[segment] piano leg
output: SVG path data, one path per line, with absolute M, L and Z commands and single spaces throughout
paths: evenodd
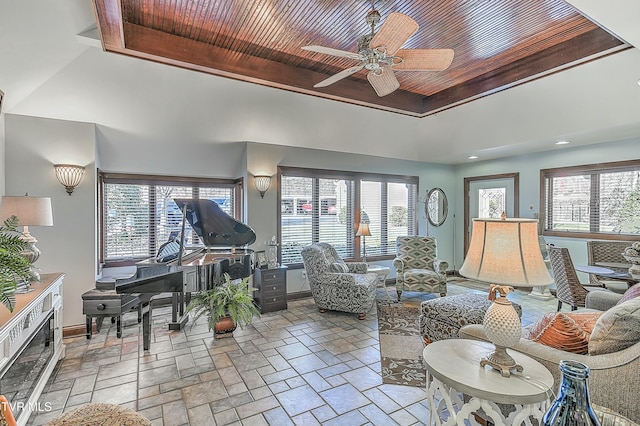
M 150 339 L 151 331 L 150 326 L 151 308 L 151 304 L 149 304 L 143 308 L 142 320 L 143 336 L 143 350 L 150 350 Z
M 183 305 L 184 297 L 184 292 L 176 293 L 178 292 L 172 292 L 172 321 L 168 325 L 168 329 L 174 331 L 179 331 L 185 326 L 188 321 L 188 316 L 184 316 L 184 309 Z M 180 318 L 178 318 L 178 313 L 180 313 Z

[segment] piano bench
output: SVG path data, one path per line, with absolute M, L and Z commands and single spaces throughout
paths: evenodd
M 104 317 L 111 317 L 112 323 L 117 322 L 117 337 L 120 338 L 122 334 L 121 315 L 133 309 L 137 309 L 138 315 L 138 322 L 142 322 L 142 303 L 136 294 L 119 294 L 112 290 L 103 290 L 93 289 L 82 294 L 83 304 L 83 314 L 86 315 L 86 331 L 87 339 L 91 339 L 92 333 L 93 318 L 95 317 L 97 330 L 99 333 Z

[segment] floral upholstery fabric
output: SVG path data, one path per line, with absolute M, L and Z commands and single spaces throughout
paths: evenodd
M 399 236 L 396 241 L 396 257 L 392 263 L 396 271 L 396 289 L 400 300 L 402 291 L 406 290 L 438 293 L 442 296 L 446 296 L 446 271 L 449 264 L 445 261 L 437 259 L 437 246 L 435 237 L 415 236 Z
M 378 275 L 372 273 L 366 273 L 367 265 L 363 262 L 344 262 L 349 269 L 348 273 L 331 272 L 331 264 L 342 261 L 333 246 L 326 243 L 316 243 L 302 249 L 301 254 L 313 297 L 319 309 L 333 310 L 361 314 L 366 314 L 371 308 L 375 300 Z
M 465 294 L 445 297 L 428 300 L 421 303 L 421 310 L 419 318 L 419 325 L 421 333 L 426 342 L 430 342 L 458 337 L 458 333 L 461 327 L 468 324 L 482 324 L 486 312 L 492 302 L 488 300 L 488 294 L 469 293 Z M 513 303 L 514 308 L 521 318 L 522 313 L 522 309 L 520 305 Z

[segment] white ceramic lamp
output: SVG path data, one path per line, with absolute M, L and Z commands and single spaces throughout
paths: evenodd
M 36 246 L 37 240 L 29 232 L 29 226 L 53 226 L 53 221 L 51 199 L 48 197 L 33 197 L 26 195 L 24 196 L 3 196 L 0 203 L 0 219 L 3 223 L 8 217 L 16 216 L 18 220 L 18 225 L 23 226 L 23 230 L 21 238 L 29 244 L 29 250 L 22 254 L 33 264 L 40 257 L 40 251 Z M 32 273 L 35 277 L 39 276 L 32 266 Z
M 543 260 L 538 240 L 538 221 L 533 219 L 513 218 L 515 219 L 474 219 L 472 237 L 468 252 L 460 271 L 461 276 L 491 283 L 489 299 L 495 301 L 486 312 L 483 323 L 487 336 L 497 349 L 482 359 L 481 366 L 488 365 L 501 372 L 503 376 L 509 376 L 512 370 L 522 371 L 522 367 L 516 363 L 506 350 L 517 342 L 521 336 L 521 322 L 514 308 L 506 296 L 513 287 L 528 287 L 550 285 L 553 281 Z M 494 297 L 497 291 L 499 298 Z

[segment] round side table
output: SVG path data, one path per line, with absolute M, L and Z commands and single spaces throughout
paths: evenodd
M 440 426 L 465 425 L 467 419 L 473 424 L 478 424 L 472 414 L 481 409 L 496 426 L 528 424 L 531 416 L 540 422 L 549 405 L 553 380 L 552 374 L 541 364 L 528 356 L 512 350 L 508 350 L 510 355 L 524 368 L 523 372 L 506 377 L 489 367 L 480 367 L 480 359 L 495 348 L 491 343 L 466 339 L 448 339 L 434 342 L 426 346 L 422 353 L 427 373 L 427 383 L 426 387 L 430 412 L 430 423 Z M 505 417 L 497 404 L 513 405 L 516 410 Z M 444 422 L 440 416 L 446 411 L 449 417 Z M 463 394 L 469 397 L 465 403 Z
M 391 298 L 386 285 L 386 278 L 390 272 L 390 268 L 385 266 L 379 265 L 368 265 L 367 270 L 368 273 L 376 273 L 378 276 L 378 285 L 382 285 L 386 292 L 387 298 Z

